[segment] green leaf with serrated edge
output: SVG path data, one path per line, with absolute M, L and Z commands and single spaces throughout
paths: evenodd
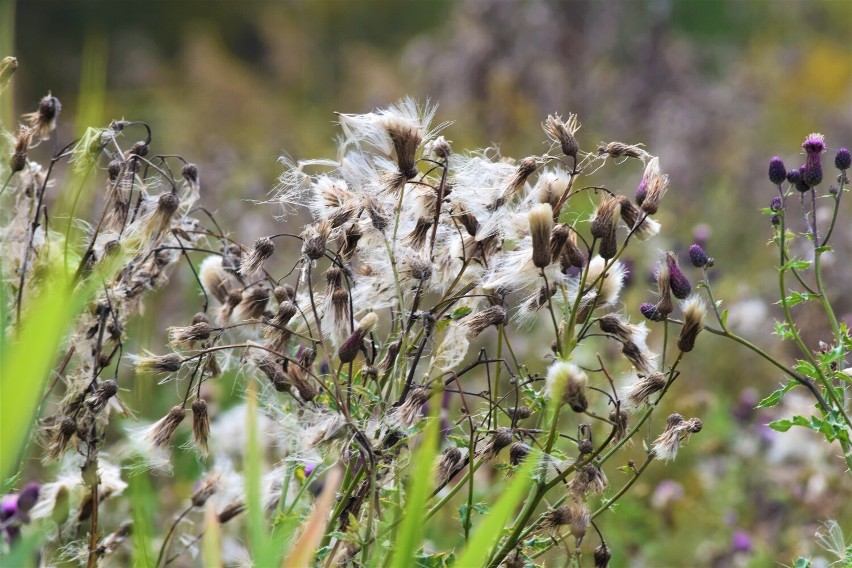
M 799 359 L 794 367 L 794 370 L 799 373 L 807 376 L 812 378 L 816 378 L 817 374 L 815 367 L 808 362 Z
M 825 245 L 826 246 L 821 246 L 816 248 L 815 251 L 816 254 L 819 254 L 832 251 L 832 250 L 831 246 Z
M 784 395 L 798 385 L 800 384 L 796 381 L 791 379 L 788 383 L 781 388 L 775 391 L 763 399 L 757 404 L 756 408 L 766 408 L 773 407 L 778 404 Z
M 801 260 L 797 259 L 791 259 L 781 267 L 781 271 L 794 270 L 804 270 L 810 267 L 811 263 L 810 261 Z

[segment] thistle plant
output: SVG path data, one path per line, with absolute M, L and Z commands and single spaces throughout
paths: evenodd
M 654 301 L 630 309 L 619 300 L 627 271 L 622 256 L 660 232 L 656 214 L 670 185 L 659 160 L 640 145 L 611 142 L 585 149 L 577 116 L 549 115 L 544 123 L 545 152 L 515 160 L 495 148 L 461 153 L 442 135 L 450 124 L 432 125 L 436 109 L 407 99 L 368 114 L 338 114 L 341 133 L 337 159 L 282 159 L 285 168 L 272 203 L 310 216 L 304 227 L 262 236 L 247 246 L 221 228 L 212 214 L 197 205 L 201 184 L 198 168 L 170 154 L 152 154 L 152 133 L 143 122 L 114 121 L 53 153 L 46 169 L 29 157 L 38 139 L 52 136 L 59 103 L 49 95 L 16 134 L 4 198 L 3 251 L 9 345 L 52 283 L 48 258 L 71 268 L 69 291 L 88 290 L 84 309 L 74 320 L 43 395 L 36 437 L 53 478 L 17 491 L 17 509 L 3 519 L 8 545 L 19 541 L 14 530 L 34 522 L 45 530 L 37 546 L 48 563 L 125 561 L 123 544 L 140 530 L 120 498 L 141 468 L 162 481 L 177 452 L 193 452 L 206 471 L 185 504 L 161 516 L 163 530 L 135 544 L 135 554 L 151 544 L 156 566 L 190 564 L 201 548 L 209 564 L 227 550 L 245 551 L 256 565 L 411 565 L 415 560 L 445 565 L 522 566 L 559 554 L 575 565 L 606 566 L 614 555 L 597 523 L 655 461 L 671 461 L 703 422 L 672 412 L 661 427 L 647 426 L 704 327 L 706 308 L 670 251 L 660 255 Z M 169 345 L 128 353 L 127 322 L 141 315 L 144 295 L 168 285 L 169 274 L 182 264 L 197 286 L 197 315 L 168 323 Z M 104 177 L 103 207 L 78 244 L 51 222 L 45 206 L 55 162 L 72 161 L 83 184 Z M 173 399 L 166 414 L 148 426 L 122 430 L 115 416 L 134 421 L 121 393 L 146 380 L 157 380 Z M 632 199 L 598 181 L 613 167 L 635 172 L 637 189 Z M 459 533 L 441 549 L 423 546 L 424 527 L 439 520 Z M 216 412 L 216 388 L 245 393 L 241 416 Z M 640 313 L 664 327 L 659 353 L 651 349 Z M 626 459 L 625 445 L 643 436 L 645 458 L 639 463 Z M 519 334 L 544 339 L 527 354 L 519 350 Z M 192 431 L 183 447 L 175 447 L 184 430 Z M 239 551 L 223 561 L 244 562 Z M 263 436 L 276 442 L 261 448 Z
M 775 407 L 789 391 L 805 389 L 814 402 L 814 413 L 810 416 L 797 415 L 772 421 L 768 426 L 783 433 L 795 426 L 807 428 L 822 435 L 828 443 L 839 443 L 848 474 L 852 475 L 852 424 L 847 396 L 852 370 L 848 367 L 852 340 L 848 324 L 839 319 L 835 308 L 837 298 L 831 298 L 826 285 L 824 259 L 833 252 L 831 244 L 837 228 L 849 225 L 840 213 L 843 194 L 848 191 L 848 172 L 852 162 L 850 151 L 844 147 L 837 148 L 832 165 L 838 171 L 835 180 L 824 190 L 822 156 L 828 150 L 822 134 L 814 133 L 807 136 L 801 147 L 805 155 L 804 164 L 788 171 L 780 157 L 772 157 L 768 169 L 769 182 L 777 189 L 762 213 L 770 218 L 772 234 L 771 243 L 777 250 L 778 290 L 782 319 L 775 323 L 774 334 L 787 344 L 793 345 L 798 356 L 793 362 L 784 362 L 731 330 L 727 324 L 728 311 L 721 309 L 721 301 L 715 299 L 707 272 L 714 264 L 701 247 L 696 244 L 689 250 L 693 264 L 703 272 L 700 287 L 706 291 L 718 327 L 704 326 L 707 331 L 735 341 L 773 364 L 785 377 L 784 385 L 760 401 L 758 408 Z M 816 344 L 808 344 L 799 330 L 804 317 L 796 306 L 817 304 L 823 320 L 818 327 L 824 335 Z M 830 203 L 830 213 L 823 222 L 818 217 L 818 200 Z

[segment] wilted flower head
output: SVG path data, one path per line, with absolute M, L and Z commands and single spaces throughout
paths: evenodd
M 581 127 L 576 114 L 569 114 L 568 119 L 564 122 L 558 114 L 553 114 L 548 116 L 545 122 L 542 126 L 548 137 L 555 142 L 559 143 L 564 154 L 575 159 L 580 148 L 575 137 L 576 133 Z
M 654 441 L 653 446 L 654 457 L 662 461 L 670 461 L 674 460 L 680 447 L 687 442 L 691 434 L 699 432 L 702 428 L 702 422 L 696 418 L 685 420 L 679 413 L 674 413 L 668 417 L 666 427 L 663 433 Z
M 51 133 L 56 127 L 56 122 L 62 107 L 60 102 L 53 94 L 49 94 L 42 98 L 37 111 L 28 114 L 23 117 L 27 122 L 38 134 L 40 138 L 45 139 L 49 138 Z
M 690 352 L 694 347 L 695 339 L 703 328 L 703 320 L 706 313 L 706 308 L 704 303 L 698 295 L 692 295 L 683 304 L 684 320 L 677 343 L 680 350 L 684 352 Z
M 260 271 L 264 261 L 271 257 L 274 252 L 275 248 L 274 242 L 268 237 L 261 237 L 256 240 L 252 249 L 251 253 L 244 257 L 240 268 L 240 272 L 244 277 L 251 278 L 255 277 Z
M 183 359 L 178 353 L 170 353 L 169 354 L 158 356 L 152 354 L 141 356 L 132 354 L 131 359 L 134 363 L 136 372 L 172 373 L 178 371 L 182 367 Z
M 548 397 L 560 396 L 563 403 L 568 404 L 576 413 L 584 412 L 588 406 L 586 395 L 586 389 L 588 385 L 588 377 L 585 372 L 576 365 L 565 361 L 555 361 L 548 369 L 546 380 L 546 390 Z
M 650 397 L 664 388 L 667 382 L 665 374 L 659 372 L 655 372 L 646 376 L 642 376 L 635 382 L 625 389 L 622 395 L 626 400 L 624 408 L 633 413 L 643 406 L 650 403 Z

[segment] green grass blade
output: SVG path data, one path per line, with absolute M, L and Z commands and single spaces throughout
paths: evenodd
M 422 541 L 424 530 L 424 524 L 423 520 L 427 502 L 430 497 L 435 477 L 435 461 L 438 450 L 439 419 L 434 416 L 430 416 L 423 434 L 421 445 L 413 455 L 409 467 L 411 480 L 404 509 L 398 513 L 404 517 L 398 532 L 396 541 L 391 553 L 390 568 L 408 568 L 414 565 L 414 556 Z
M 157 502 L 157 498 L 152 489 L 147 476 L 141 475 L 131 476 L 129 483 L 129 494 L 132 507 L 133 523 L 132 541 L 133 539 L 132 560 L 134 568 L 147 568 L 153 566 L 157 555 L 152 555 L 151 540 L 154 512 L 153 505 Z
M 254 383 L 249 383 L 247 393 L 247 406 L 246 417 L 247 439 L 246 462 L 245 468 L 247 499 L 247 514 L 248 534 L 251 550 L 255 565 L 260 566 L 276 566 L 278 562 L 269 546 L 269 540 L 267 532 L 261 493 L 262 471 L 262 449 L 258 440 L 257 417 L 258 410 L 256 389 Z
M 503 528 L 518 505 L 529 490 L 533 474 L 537 465 L 537 459 L 530 458 L 516 473 L 514 478 L 509 487 L 497 501 L 488 514 L 484 516 L 472 534 L 467 546 L 462 552 L 454 566 L 469 568 L 467 567 L 484 566 L 488 561 L 489 552 L 497 545 L 503 534 Z

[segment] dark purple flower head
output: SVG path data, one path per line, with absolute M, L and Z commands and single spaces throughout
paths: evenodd
M 40 489 L 39 483 L 30 483 L 22 490 L 18 496 L 17 504 L 18 510 L 25 513 L 30 511 L 35 505 L 38 500 Z
M 677 259 L 674 253 L 670 251 L 666 253 L 666 261 L 669 271 L 669 281 L 672 293 L 677 299 L 686 299 L 692 291 L 690 282 L 680 269 Z
M 640 305 L 639 309 L 643 316 L 649 320 L 654 321 L 662 321 L 666 318 L 660 313 L 655 305 L 651 303 L 644 303 Z
M 835 167 L 840 170 L 845 170 L 849 169 L 852 164 L 852 155 L 850 152 L 850 150 L 845 147 L 841 147 L 837 152 L 835 159 Z
M 795 183 L 796 190 L 802 193 L 807 192 L 811 186 L 807 182 L 805 178 L 806 173 L 807 169 L 807 165 L 802 165 L 799 169 L 799 174 L 798 179 Z
M 696 268 L 701 268 L 707 265 L 708 261 L 708 257 L 706 253 L 702 247 L 697 244 L 692 244 L 689 249 L 689 254 L 691 262 Z
M 734 532 L 731 543 L 732 549 L 737 552 L 746 552 L 750 551 L 752 547 L 752 543 L 750 535 L 744 531 L 739 530 Z
M 805 140 L 802 145 L 802 147 L 807 154 L 820 154 L 825 151 L 824 135 L 817 133 L 811 133 Z
M 780 157 L 776 156 L 770 160 L 768 174 L 769 178 L 772 183 L 777 185 L 783 183 L 787 176 L 787 172 L 783 162 Z
M 803 168 L 802 175 L 803 180 L 809 187 L 813 187 L 819 184 L 823 178 L 823 174 L 821 162 L 821 155 L 825 150 L 824 138 L 821 134 L 813 133 L 806 138 L 802 146 L 806 153 L 806 162 Z
M 801 180 L 801 171 L 798 169 L 794 169 L 787 172 L 787 181 L 792 184 L 798 184 Z
M 773 226 L 777 226 L 780 225 L 781 220 L 779 215 L 774 215 L 771 219 L 771 223 Z
M 771 201 L 770 206 L 771 211 L 781 211 L 783 207 L 783 202 L 781 196 L 775 196 Z

